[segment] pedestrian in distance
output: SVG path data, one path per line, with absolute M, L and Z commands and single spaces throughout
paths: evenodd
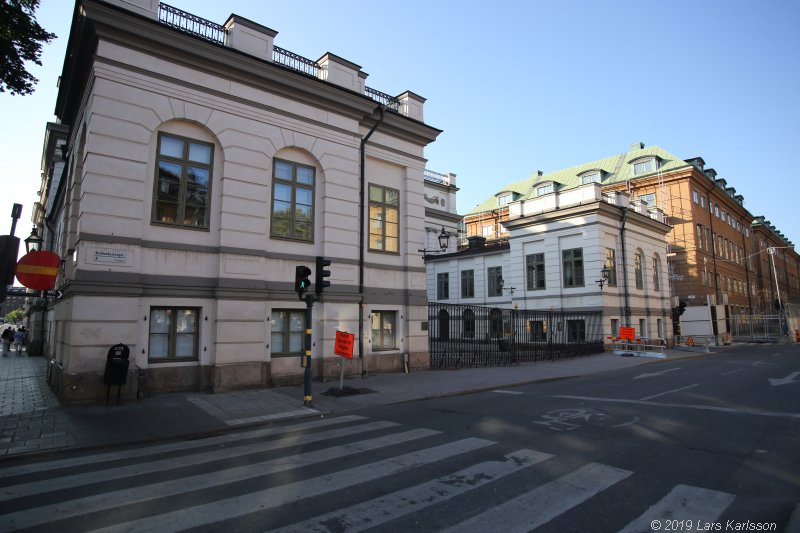
M 4 357 L 8 356 L 11 341 L 12 343 L 14 333 L 12 328 L 8 327 L 10 328 L 5 328 L 0 336 L 0 342 L 2 346 L 2 356 Z
M 13 337 L 16 353 L 17 355 L 21 355 L 22 348 L 24 344 L 25 340 L 25 332 L 21 329 L 15 332 Z

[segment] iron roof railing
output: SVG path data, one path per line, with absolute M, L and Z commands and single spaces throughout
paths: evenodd
M 225 45 L 225 39 L 227 32 L 225 27 L 166 4 L 160 2 L 159 9 L 159 21 L 167 26 L 216 44 Z M 277 46 L 273 46 L 273 61 L 276 63 L 301 73 L 321 79 L 326 79 L 326 71 L 316 62 Z M 365 87 L 365 95 L 388 108 L 406 115 L 408 113 L 398 98 L 369 87 Z

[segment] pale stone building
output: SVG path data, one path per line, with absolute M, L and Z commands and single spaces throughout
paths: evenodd
M 668 226 L 666 217 L 661 209 L 640 201 L 630 202 L 628 194 L 620 192 L 603 193 L 600 184 L 592 183 L 561 190 L 545 190 L 518 197 L 508 202 L 508 215 L 505 220 L 506 239 L 489 241 L 480 236 L 470 237 L 470 245 L 460 251 L 428 258 L 428 298 L 433 302 L 525 310 L 552 310 L 562 312 L 602 312 L 602 334 L 618 336 L 620 326 L 633 327 L 637 336 L 671 342 L 670 311 L 670 290 L 666 258 Z
M 47 306 L 42 334 L 46 353 L 56 362 L 51 379 L 62 399 L 79 401 L 104 397 L 103 375 L 108 347 L 122 342 L 131 348 L 127 396 L 145 383 L 149 392 L 267 386 L 301 380 L 305 305 L 294 291 L 295 266 L 314 267 L 317 255 L 331 260 L 331 285 L 312 309 L 313 374 L 339 375 L 333 343 L 337 329 L 357 334 L 355 355 L 345 366 L 348 374 L 400 369 L 407 354 L 412 367 L 427 366 L 425 270 L 419 250 L 425 249 L 427 209 L 424 191 L 425 148 L 441 131 L 424 123 L 423 98 L 409 91 L 393 97 L 365 86 L 367 76 L 358 65 L 327 52 L 314 62 L 275 46 L 276 31 L 234 15 L 221 26 L 151 0 L 77 0 L 55 111 L 61 126 L 68 128 L 63 176 L 44 185 L 36 222 L 46 237 L 45 245 L 66 259 L 58 285 L 65 297 Z

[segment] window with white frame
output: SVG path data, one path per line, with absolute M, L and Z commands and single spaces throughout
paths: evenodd
M 304 344 L 305 332 L 305 311 L 298 309 L 273 309 L 270 317 L 271 333 L 271 340 L 270 351 L 272 356 L 290 356 L 303 355 L 305 352 Z
M 449 297 L 449 273 L 437 273 L 437 300 L 447 300 Z
M 656 158 L 651 157 L 644 159 L 639 159 L 632 162 L 633 165 L 634 175 L 639 175 L 654 172 L 658 167 Z
M 656 202 L 656 194 L 654 193 L 651 193 L 647 194 L 639 195 L 638 199 L 641 201 L 646 202 L 648 206 L 653 207 L 651 206 L 655 206 Z
M 527 290 L 540 290 L 545 289 L 545 262 L 543 253 L 527 254 L 526 259 Z
M 374 350 L 396 349 L 397 345 L 396 333 L 397 315 L 395 311 L 372 311 L 372 344 Z
M 537 196 L 540 196 L 554 192 L 554 185 L 553 183 L 549 183 L 537 187 L 536 192 L 537 190 Z
M 487 267 L 487 295 L 490 297 L 502 296 L 502 289 L 503 285 L 502 274 L 502 266 Z
M 582 185 L 590 183 L 601 183 L 601 175 L 599 171 L 592 171 L 580 175 Z
M 700 196 L 698 191 L 694 190 L 692 192 L 693 203 L 699 204 L 700 202 Z
M 159 307 L 151 307 L 149 321 L 149 361 L 194 360 L 198 358 L 199 329 L 199 308 Z
M 159 133 L 155 187 L 151 219 L 152 223 L 188 228 L 209 229 L 210 191 L 212 179 L 213 156 L 214 146 L 212 144 L 170 134 Z
M 580 287 L 584 286 L 584 278 L 583 261 L 582 248 L 562 250 L 563 287 Z

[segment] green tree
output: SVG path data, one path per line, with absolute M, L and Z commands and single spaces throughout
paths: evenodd
M 38 80 L 26 70 L 24 62 L 29 61 L 41 66 L 40 56 L 43 43 L 49 43 L 56 35 L 48 32 L 37 23 L 34 14 L 39 4 L 39 0 L 0 0 L 0 93 L 8 91 L 13 95 L 24 95 L 31 94 Z
M 5 322 L 11 324 L 15 324 L 22 319 L 25 315 L 24 310 L 20 309 L 16 309 L 18 310 L 13 310 L 9 312 L 5 316 Z

